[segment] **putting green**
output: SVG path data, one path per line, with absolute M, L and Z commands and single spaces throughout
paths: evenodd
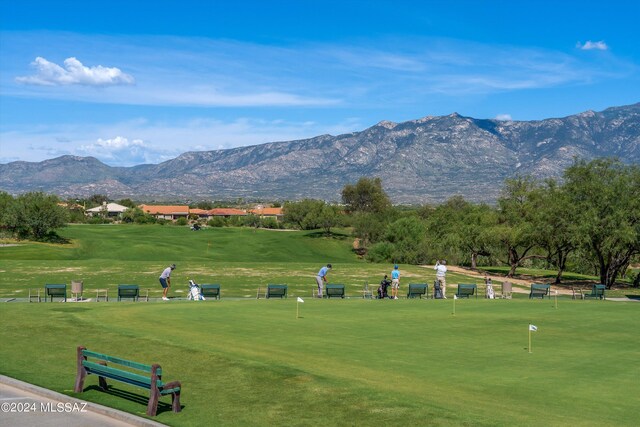
M 184 410 L 176 415 L 163 406 L 156 420 L 171 425 L 619 425 L 638 425 L 637 398 L 640 392 L 637 330 L 640 325 L 639 304 L 560 299 L 557 310 L 551 300 L 395 300 L 307 300 L 296 307 L 296 297 L 283 300 L 229 300 L 197 302 L 1 304 L 2 324 L 1 373 L 74 396 L 75 354 L 76 345 L 146 363 L 160 363 L 166 380 L 182 380 Z M 133 393 L 137 400 L 95 390 L 96 378 L 87 379 L 87 390 L 79 397 L 141 415 L 145 412 L 145 391 L 114 382 L 114 389 Z M 532 335 L 531 354 L 528 347 L 529 322 L 539 327 Z

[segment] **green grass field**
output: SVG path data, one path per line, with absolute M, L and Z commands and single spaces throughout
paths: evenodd
M 4 296 L 22 296 L 26 289 L 53 282 L 68 283 L 75 278 L 85 279 L 85 286 L 114 288 L 119 283 L 139 283 L 160 293 L 157 277 L 165 265 L 175 261 L 174 296 L 190 274 L 199 282 L 215 281 L 223 284 L 223 300 L 195 302 L 180 300 L 165 302 L 1 303 L 0 373 L 57 391 L 143 416 L 146 410 L 146 391 L 115 382 L 111 393 L 96 390 L 97 378 L 88 377 L 82 395 L 73 394 L 76 346 L 83 345 L 90 349 L 146 363 L 161 363 L 166 381 L 181 380 L 183 412 L 173 414 L 165 404 L 155 420 L 174 426 L 224 425 L 339 425 L 378 426 L 382 425 L 599 426 L 638 425 L 637 398 L 640 393 L 640 343 L 637 338 L 640 304 L 633 302 L 557 300 L 530 300 L 519 294 L 511 300 L 364 300 L 356 296 L 365 280 L 376 284 L 391 266 L 361 262 L 351 252 L 348 237 L 328 238 L 308 233 L 219 229 L 196 233 L 177 227 L 143 226 L 76 226 L 63 231 L 74 242 L 65 248 L 36 244 L 0 248 L 0 290 Z M 352 298 L 344 300 L 316 300 L 309 298 L 316 270 L 325 262 L 333 262 L 332 282 L 345 283 Z M 269 282 L 289 283 L 291 294 L 306 298 L 296 318 L 296 298 L 277 300 L 254 299 L 256 287 Z M 433 282 L 433 270 L 414 266 L 401 266 L 404 285 L 414 281 Z M 532 352 L 528 348 L 528 323 L 539 327 L 532 335 Z M 473 282 L 461 276 L 449 275 L 449 283 Z M 121 398 L 122 392 L 132 393 L 130 399 Z

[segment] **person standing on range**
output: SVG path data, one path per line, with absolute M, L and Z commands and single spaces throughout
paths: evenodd
M 171 282 L 170 277 L 172 271 L 176 268 L 176 264 L 171 264 L 170 266 L 163 270 L 162 274 L 160 275 L 159 280 L 163 289 L 163 294 L 162 299 L 166 301 L 170 299 L 167 296 L 168 290 L 170 286 Z
M 322 298 L 323 296 L 323 288 L 325 283 L 327 283 L 327 278 L 326 278 L 328 273 L 332 268 L 332 264 L 326 264 L 328 265 L 322 267 L 319 271 L 316 277 L 316 281 L 318 286 L 318 298 Z
M 392 282 L 392 299 L 398 299 L 398 293 L 400 274 L 398 265 L 394 265 L 394 269 L 391 274 Z
M 446 260 L 438 260 L 434 268 L 436 271 L 436 280 L 439 282 L 443 298 L 446 299 L 446 278 L 445 278 L 447 270 L 446 265 Z

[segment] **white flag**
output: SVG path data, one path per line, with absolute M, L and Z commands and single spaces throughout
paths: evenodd
M 538 328 L 534 325 L 533 324 L 529 324 L 529 331 L 537 331 Z
M 297 302 L 304 303 L 304 301 L 301 297 L 297 297 Z
M 455 293 L 454 295 L 454 299 L 458 299 L 457 295 Z

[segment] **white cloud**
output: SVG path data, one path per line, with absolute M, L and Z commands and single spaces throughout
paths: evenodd
M 607 44 L 603 41 L 601 41 L 593 42 L 589 40 L 583 44 L 580 42 L 577 43 L 576 47 L 582 50 L 607 50 L 609 49 Z
M 136 139 L 130 142 L 128 139 L 120 136 L 118 136 L 112 139 L 103 140 L 100 137 L 94 145 L 100 147 L 107 149 L 113 149 L 117 150 L 124 149 L 131 147 L 139 147 L 144 146 L 144 142 L 140 139 Z
M 495 120 L 502 121 L 512 121 L 512 118 L 510 114 L 498 114 L 495 118 Z
M 111 164 L 137 164 L 153 162 L 157 159 L 157 154 L 140 139 L 129 140 L 127 137 L 117 136 L 115 138 L 107 139 L 98 138 L 94 143 L 90 144 L 82 145 L 75 150 L 75 153 L 85 156 L 92 156 Z
M 133 76 L 122 72 L 119 68 L 113 67 L 104 67 L 100 65 L 92 67 L 84 66 L 80 61 L 73 57 L 67 58 L 64 62 L 64 68 L 41 57 L 37 57 L 31 65 L 36 69 L 36 74 L 31 76 L 16 77 L 16 82 L 30 85 L 53 86 L 80 85 L 91 86 L 130 85 L 135 82 Z

